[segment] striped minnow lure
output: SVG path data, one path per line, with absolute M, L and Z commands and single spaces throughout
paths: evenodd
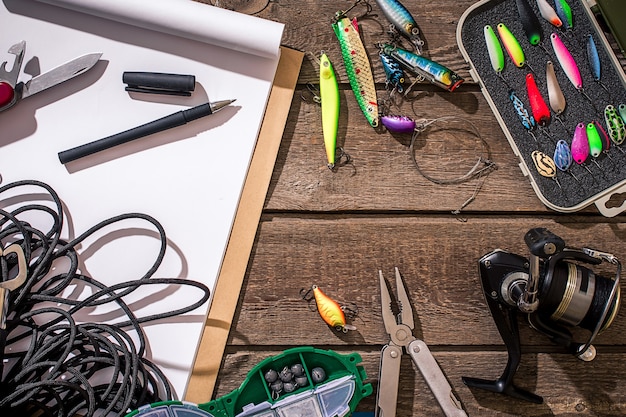
M 338 125 L 340 101 L 338 85 L 333 67 L 327 55 L 323 53 L 320 58 L 320 90 L 322 114 L 322 124 L 324 140 L 328 164 L 328 168 L 332 170 L 335 165 L 335 159 Z
M 334 31 L 339 41 L 343 59 L 349 81 L 358 103 L 369 124 L 374 127 L 378 126 L 379 120 L 378 107 L 375 84 L 371 67 L 365 48 L 359 34 L 356 18 L 351 21 L 343 11 L 338 11 L 335 15 L 335 20 L 332 25 Z
M 465 80 L 451 70 L 444 66 L 419 55 L 412 53 L 408 51 L 389 44 L 383 44 L 381 47 L 382 52 L 387 54 L 400 63 L 403 68 L 408 71 L 432 83 L 449 91 L 453 91 Z
M 397 0 L 376 0 L 377 4 L 385 16 L 402 35 L 408 38 L 413 45 L 414 45 L 418 55 L 422 54 L 424 42 L 419 35 L 420 31 L 415 20 L 407 9 Z

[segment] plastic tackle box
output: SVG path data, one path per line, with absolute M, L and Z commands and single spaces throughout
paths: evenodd
M 571 146 L 576 125 L 597 122 L 609 134 L 603 111 L 610 104 L 618 110 L 620 104 L 626 104 L 626 77 L 618 61 L 586 2 L 582 0 L 566 0 L 571 9 L 573 25 L 566 29 L 566 25 L 556 27 L 542 17 L 536 0 L 526 0 L 539 20 L 541 39 L 538 44 L 532 45 L 524 30 L 515 0 L 483 0 L 470 7 L 461 17 L 457 29 L 457 42 L 464 57 L 470 65 L 470 74 L 480 86 L 515 154 L 519 157 L 521 170 L 528 178 L 539 199 L 548 207 L 556 211 L 569 213 L 578 211 L 593 203 L 604 217 L 612 217 L 626 210 L 626 141 L 620 145 L 610 140 L 607 148 L 597 157 L 589 155 L 583 164 L 574 163 L 565 171 L 557 170 L 554 176 L 540 175 L 533 158 L 535 150 L 552 158 L 559 139 Z M 533 74 L 542 97 L 550 110 L 550 121 L 529 131 L 521 122 L 510 95 L 513 90 L 531 115 L 532 114 L 526 82 L 528 73 Z M 582 91 L 575 87 L 560 64 L 553 48 L 551 36 L 556 33 L 573 57 L 582 78 Z M 546 70 L 548 61 L 552 62 L 560 88 L 565 98 L 566 107 L 558 116 L 549 105 Z M 498 75 L 491 65 L 484 33 L 485 25 L 490 25 L 497 35 L 505 57 L 504 69 Z M 516 38 L 525 55 L 527 65 L 516 67 L 507 52 L 497 29 L 500 23 L 504 24 Z M 593 37 L 600 61 L 601 75 L 599 82 L 595 79 L 587 50 L 589 35 Z M 554 8 L 554 0 L 545 0 Z

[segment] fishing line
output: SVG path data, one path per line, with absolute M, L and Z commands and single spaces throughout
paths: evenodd
M 471 196 L 461 205 L 459 209 L 453 211 L 452 214 L 460 214 L 461 210 L 471 203 L 476 197 L 483 185 L 487 175 L 493 170 L 497 169 L 497 165 L 491 160 L 490 148 L 474 124 L 469 120 L 455 116 L 445 116 L 434 119 L 424 119 L 416 121 L 409 148 L 411 158 L 416 169 L 423 177 L 432 182 L 439 185 L 451 185 L 463 183 L 475 178 L 479 180 Z M 424 136 L 428 135 L 435 125 L 448 123 L 450 122 L 459 122 L 467 124 L 463 129 L 459 128 L 454 130 L 464 130 L 468 131 L 477 138 L 481 147 L 480 152 L 476 161 L 467 172 L 457 177 L 449 178 L 436 177 L 428 173 L 421 167 L 416 156 L 416 145 L 418 138 L 426 140 Z M 442 131 L 447 130 L 447 134 L 451 134 L 451 128 L 441 127 Z M 441 160 L 441 154 L 438 158 Z M 436 168 L 440 168 L 439 164 Z
M 142 325 L 191 312 L 208 301 L 211 292 L 204 284 L 186 279 L 153 277 L 165 256 L 167 241 L 164 229 L 156 219 L 141 213 L 127 213 L 104 220 L 71 241 L 62 240 L 61 233 L 64 225 L 63 204 L 55 191 L 43 182 L 28 180 L 0 186 L 0 260 L 1 271 L 0 288 L 4 294 L 4 328 L 0 328 L 0 374 L 0 411 L 3 416 L 66 416 L 123 415 L 146 404 L 173 399 L 173 389 L 162 370 L 147 357 L 148 343 Z M 156 229 L 160 243 L 154 262 L 140 278 L 108 286 L 102 281 L 79 272 L 80 258 L 76 247 L 100 229 L 129 219 L 145 221 Z M 197 288 L 197 299 L 179 308 L 163 305 L 163 312 L 138 317 L 125 298 L 134 292 L 149 285 Z M 92 322 L 85 318 L 97 314 L 96 308 L 105 306 L 116 315 L 115 323 Z M 26 260 L 27 270 L 25 282 L 13 290 L 5 289 L 22 274 L 20 260 L 22 256 Z M 44 217 L 49 224 L 48 230 L 42 230 L 28 221 L 37 216 L 37 224 Z M 24 187 L 29 193 L 15 196 L 15 190 Z M 46 192 L 33 193 L 33 188 Z M 81 295 L 89 290 L 91 295 Z

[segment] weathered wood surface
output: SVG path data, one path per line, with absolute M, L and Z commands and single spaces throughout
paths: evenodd
M 393 277 L 393 266 L 398 266 L 404 277 L 415 312 L 416 334 L 429 345 L 470 416 L 616 416 L 626 414 L 626 312 L 622 311 L 609 330 L 597 338 L 598 358 L 587 364 L 576 359 L 522 323 L 523 359 L 516 379 L 519 385 L 545 397 L 543 405 L 535 405 L 485 392 L 470 390 L 461 381 L 461 376 L 497 378 L 507 362 L 504 346 L 487 309 L 477 275 L 477 259 L 497 247 L 524 255 L 528 253 L 522 237 L 530 227 L 548 227 L 574 247 L 589 246 L 621 255 L 626 252 L 626 232 L 622 216 L 610 219 L 601 216 L 593 206 L 571 215 L 552 211 L 538 199 L 480 90 L 472 81 L 455 41 L 457 20 L 474 1 L 421 2 L 408 0 L 402 2 L 418 20 L 431 58 L 455 70 L 468 81 L 456 92 L 450 94 L 428 84 L 418 85 L 415 100 L 403 103 L 402 112 L 421 119 L 454 114 L 473 121 L 488 144 L 499 169 L 488 176 L 477 197 L 460 215 L 450 214 L 473 194 L 477 181 L 448 186 L 436 185 L 420 176 L 413 166 L 408 149 L 409 138 L 369 128 L 359 110 L 339 59 L 334 62 L 340 83 L 342 107 L 338 140 L 354 162 L 331 173 L 325 166 L 319 106 L 311 101 L 306 83 L 317 83 L 318 70 L 314 59 L 305 58 L 246 276 L 214 396 L 220 396 L 239 386 L 248 371 L 261 360 L 290 347 L 308 345 L 361 354 L 368 378 L 376 390 L 380 349 L 386 340 L 381 318 L 377 271 L 381 268 L 388 279 Z M 340 57 L 338 44 L 329 24 L 335 11 L 351 6 L 348 1 L 273 0 L 259 16 L 286 23 L 283 45 L 315 54 L 324 49 Z M 359 313 L 353 322 L 359 330 L 342 335 L 329 328 L 300 296 L 300 289 L 318 285 L 340 303 L 356 303 Z M 443 415 L 424 381 L 407 358 L 400 377 L 398 416 L 432 416 Z M 432 150 L 422 152 L 424 166 L 432 170 L 438 163 L 442 176 L 460 174 L 478 157 L 474 149 L 457 150 L 436 141 Z M 387 23 L 382 16 L 361 20 L 362 32 L 371 57 L 376 57 L 375 42 L 379 41 Z M 380 98 L 385 96 L 384 73 L 377 59 L 372 60 Z M 374 410 L 375 395 L 363 400 L 358 410 Z M 374 14 L 380 12 L 372 1 Z

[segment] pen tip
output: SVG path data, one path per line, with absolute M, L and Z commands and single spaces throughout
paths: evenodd
M 228 100 L 223 100 L 215 102 L 210 103 L 212 111 L 214 112 L 219 110 L 229 105 L 235 101 L 235 99 L 232 99 Z

